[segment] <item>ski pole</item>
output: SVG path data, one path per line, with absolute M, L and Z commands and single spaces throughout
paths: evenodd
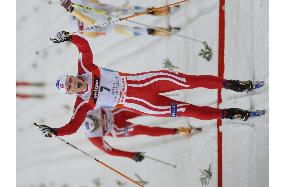
M 55 2 L 50 0 L 46 3 L 51 4 L 61 4 L 59 2 Z
M 145 157 L 152 160 L 159 162 L 172 167 L 176 169 L 177 165 L 166 162 L 152 157 L 145 155 L 143 156 Z
M 53 136 L 54 136 L 59 140 L 65 143 L 69 146 L 76 150 L 81 152 L 82 153 L 86 156 L 94 160 L 103 166 L 107 168 L 121 176 L 127 179 L 137 185 L 141 187 L 145 187 L 144 186 L 135 181 L 121 172 L 112 167 L 105 163 L 99 160 L 93 156 L 82 150 L 74 145 L 59 137 L 53 134 Z M 40 126 L 35 123 L 33 124 L 38 127 Z
M 48 49 L 53 47 L 57 45 L 58 44 L 55 44 L 48 46 L 40 49 L 36 51 L 35 52 L 36 55 L 39 55 L 40 52 Z

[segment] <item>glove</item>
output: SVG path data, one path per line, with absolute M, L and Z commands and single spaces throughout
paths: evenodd
M 70 41 L 71 39 L 70 33 L 65 31 L 62 31 L 58 32 L 54 38 L 50 38 L 50 40 L 54 43 L 60 43 L 66 41 Z
M 60 5 L 68 11 L 66 12 L 72 12 L 74 9 L 74 7 L 72 7 L 72 1 L 70 0 L 60 0 Z
M 144 153 L 138 152 L 136 152 L 133 157 L 132 159 L 137 162 L 141 162 L 145 157 L 144 158 Z
M 52 134 L 56 135 L 56 129 L 50 127 L 45 125 L 39 125 L 39 128 L 44 136 L 47 137 L 52 137 Z

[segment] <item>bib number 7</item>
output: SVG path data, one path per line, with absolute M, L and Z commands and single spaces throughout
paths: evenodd
M 106 87 L 102 86 L 100 87 L 100 91 L 101 93 L 104 89 L 105 90 L 109 92 L 110 92 L 110 89 Z

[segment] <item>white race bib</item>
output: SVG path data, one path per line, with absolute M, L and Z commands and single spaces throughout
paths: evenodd
M 103 68 L 99 68 L 100 70 L 100 81 L 99 86 L 98 95 L 96 103 L 96 108 L 103 107 L 112 107 L 116 106 L 119 100 L 120 96 L 120 77 L 118 72 L 111 70 Z

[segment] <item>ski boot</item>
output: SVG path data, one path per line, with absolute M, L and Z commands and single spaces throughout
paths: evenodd
M 147 14 L 155 16 L 166 16 L 170 14 L 172 14 L 176 12 L 180 9 L 180 5 L 176 5 L 172 7 L 154 8 L 156 7 L 148 8 L 146 10 L 148 13 Z
M 231 80 L 226 80 L 224 83 L 224 88 L 232 90 L 238 92 L 245 92 L 243 91 L 249 92 L 262 87 L 264 86 L 264 81 L 253 81 L 249 80 L 247 81 Z
M 176 128 L 176 134 L 179 134 L 185 137 L 188 137 L 189 136 L 191 132 L 191 128 L 187 127 L 180 127 Z
M 250 116 L 250 112 L 248 110 L 244 110 L 237 108 L 231 108 L 227 109 L 224 109 L 222 113 L 223 119 L 231 119 L 231 120 L 235 119 L 239 119 L 245 121 L 247 121 L 248 120 Z
M 198 133 L 202 131 L 202 128 L 197 128 L 190 126 L 191 130 L 190 136 L 191 135 L 193 135 Z
M 231 108 L 227 109 L 224 109 L 222 113 L 223 119 L 239 119 L 245 121 L 252 118 L 261 116 L 265 114 L 265 110 L 258 110 L 252 111 L 244 110 L 237 108 Z
M 185 137 L 189 137 L 187 136 L 195 134 L 201 131 L 203 129 L 199 128 L 195 128 L 190 125 L 188 126 L 190 127 L 180 127 L 176 129 L 176 133 L 181 135 Z

